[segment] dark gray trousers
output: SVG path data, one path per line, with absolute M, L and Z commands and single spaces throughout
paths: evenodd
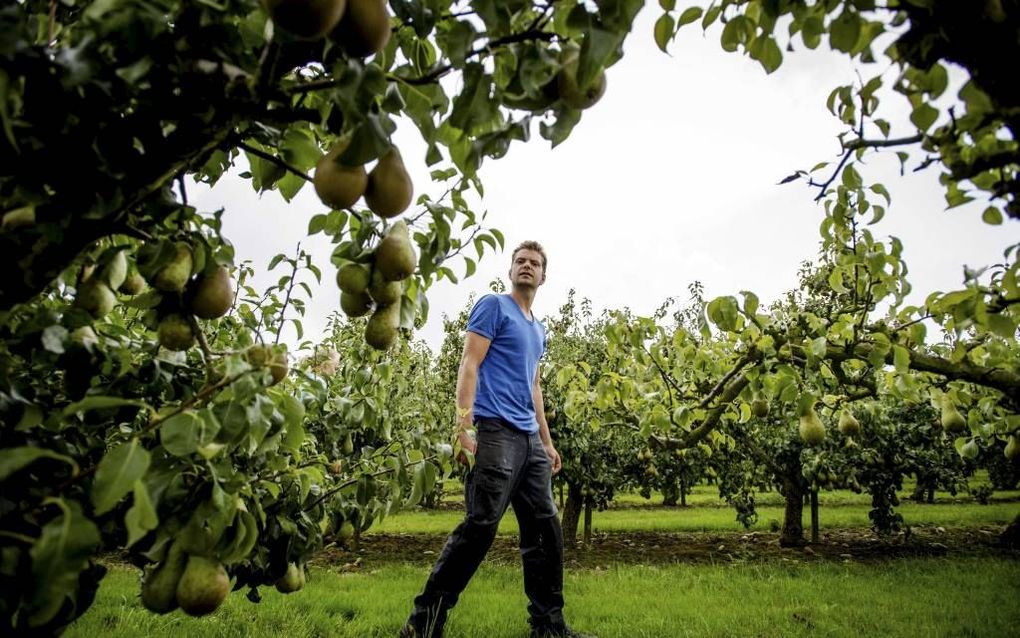
M 440 636 L 449 609 L 454 606 L 493 542 L 499 522 L 511 503 L 520 528 L 520 551 L 523 564 L 525 593 L 529 599 L 528 609 L 533 627 L 562 627 L 563 538 L 551 487 L 551 465 L 538 434 L 528 435 L 497 419 L 476 420 L 478 442 L 474 466 L 468 474 L 465 486 L 465 518 L 450 535 L 420 595 L 416 597 L 409 622 L 419 628 L 433 628 L 429 635 Z

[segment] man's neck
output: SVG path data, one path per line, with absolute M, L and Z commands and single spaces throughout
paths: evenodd
M 511 291 L 511 296 L 527 317 L 531 317 L 532 313 L 531 309 L 533 304 L 534 298 L 537 291 L 533 288 L 527 287 L 516 287 Z

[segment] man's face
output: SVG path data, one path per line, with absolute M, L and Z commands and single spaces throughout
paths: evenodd
M 521 249 L 514 255 L 509 275 L 512 286 L 522 286 L 536 288 L 545 282 L 545 275 L 542 263 L 542 255 L 536 251 L 528 249 Z

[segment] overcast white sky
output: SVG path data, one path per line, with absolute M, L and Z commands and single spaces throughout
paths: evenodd
M 480 173 L 487 192 L 478 209 L 489 211 L 487 223 L 506 234 L 507 254 L 485 256 L 475 275 L 456 286 L 444 281 L 428 291 L 431 309 L 428 325 L 418 333 L 436 352 L 442 340 L 441 314 L 459 312 L 471 293 L 484 293 L 492 279 L 506 277 L 511 248 L 524 239 L 540 240 L 549 254 L 548 280 L 535 301 L 538 316 L 553 315 L 571 288 L 594 301 L 596 309 L 625 307 L 648 315 L 668 296 L 687 298 L 688 283 L 700 280 L 708 298 L 752 289 L 766 303 L 795 286 L 798 264 L 817 255 L 822 210 L 804 184 L 776 185 L 782 177 L 821 161 L 838 161 L 840 124 L 824 107 L 830 89 L 856 78 L 846 57 L 819 50 L 787 54 L 781 68 L 769 77 L 754 60 L 721 50 L 718 29 L 703 35 L 698 25 L 685 26 L 667 57 L 654 46 L 651 27 L 661 11 L 654 4 L 640 12 L 623 60 L 609 70 L 606 96 L 585 114 L 569 139 L 555 150 L 538 134 L 537 120 L 529 144 L 515 143 L 503 160 L 485 162 Z M 962 265 L 981 266 L 1001 261 L 1003 248 L 1020 240 L 1015 223 L 991 228 L 980 221 L 981 203 L 947 211 L 934 169 L 902 177 L 891 152 L 886 159 L 873 158 L 862 171 L 866 181 L 882 181 L 894 198 L 886 218 L 872 230 L 878 237 L 894 235 L 903 240 L 916 304 L 933 290 L 948 290 L 962 284 Z M 224 233 L 236 246 L 238 260 L 251 259 L 260 275 L 255 287 L 277 280 L 281 272 L 261 272 L 276 252 L 292 252 L 298 242 L 315 256 L 325 275 L 305 318 L 306 338 L 317 338 L 339 302 L 327 238 L 304 236 L 311 216 L 326 211 L 309 184 L 289 205 L 274 191 L 259 197 L 245 180 L 225 176 L 214 189 L 191 186 L 191 201 L 206 211 L 225 207 Z M 429 184 L 424 149 L 412 124 L 404 123 L 395 137 L 418 191 L 438 196 L 445 189 Z M 883 106 L 890 121 L 906 122 L 905 99 L 889 95 Z M 457 259 L 453 268 L 462 275 L 464 265 Z M 911 131 L 893 129 L 893 137 Z

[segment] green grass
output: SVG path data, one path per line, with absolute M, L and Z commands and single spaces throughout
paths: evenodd
M 691 532 L 714 531 L 743 531 L 743 526 L 735 520 L 735 512 L 729 507 L 700 507 L 674 508 L 619 508 L 593 513 L 593 527 L 594 531 L 676 531 Z M 984 525 L 1005 525 L 1020 512 L 1020 502 L 994 502 L 986 506 L 972 503 L 951 503 L 919 504 L 907 502 L 896 508 L 908 525 L 941 526 L 950 527 Z M 464 516 L 460 511 L 443 510 L 439 511 L 411 511 L 394 514 L 372 527 L 369 533 L 448 534 Z M 821 499 L 819 515 L 821 529 L 857 527 L 866 528 L 870 526 L 868 515 L 871 506 L 866 503 L 847 505 L 832 505 Z M 782 523 L 784 509 L 780 506 L 758 506 L 758 523 L 750 529 L 768 530 L 772 521 Z M 517 534 L 517 524 L 512 512 L 508 512 L 499 526 L 499 534 Z M 804 507 L 803 522 L 809 524 L 810 509 Z
M 1015 636 L 1020 617 L 1020 561 L 981 559 L 911 559 L 874 564 L 854 564 L 777 562 L 723 565 L 619 566 L 600 571 L 571 571 L 565 584 L 568 617 L 576 627 L 597 633 L 601 638 L 657 636 Z M 178 612 L 161 617 L 148 614 L 137 603 L 137 571 L 115 568 L 103 582 L 95 604 L 65 635 L 76 638 L 195 637 L 232 638 L 281 635 L 287 638 L 394 636 L 428 573 L 425 568 L 393 564 L 370 573 L 340 574 L 326 570 L 313 570 L 306 590 L 287 596 L 263 589 L 263 603 L 254 606 L 236 591 L 215 615 L 192 620 Z M 448 638 L 508 638 L 526 635 L 526 612 L 518 567 L 484 565 L 465 593 L 449 624 Z

